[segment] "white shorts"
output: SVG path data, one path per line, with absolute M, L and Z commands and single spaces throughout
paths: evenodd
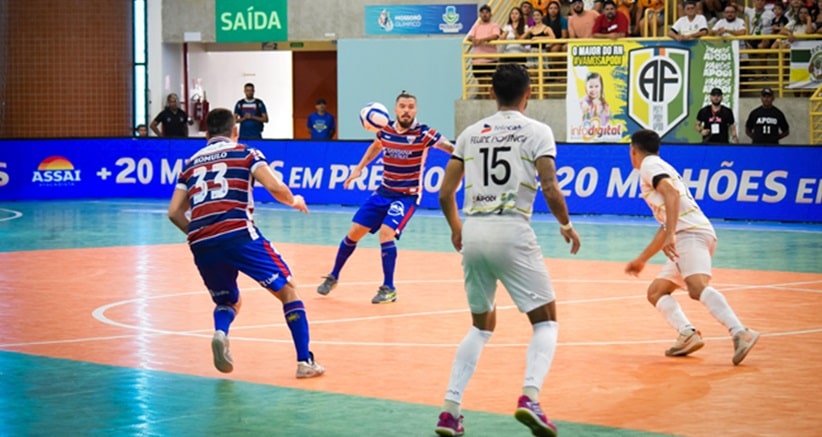
M 684 279 L 692 275 L 701 274 L 711 276 L 712 258 L 716 248 L 717 240 L 713 233 L 685 231 L 676 234 L 676 249 L 679 257 L 676 262 L 668 260 L 656 278 L 666 279 L 674 283 L 680 288 L 687 289 Z
M 467 218 L 462 228 L 463 258 L 463 266 L 466 292 L 471 313 L 481 314 L 494 310 L 497 279 L 501 282 L 521 312 L 526 313 L 555 300 L 554 290 L 535 234 L 529 223 L 524 218 L 512 217 L 481 216 Z

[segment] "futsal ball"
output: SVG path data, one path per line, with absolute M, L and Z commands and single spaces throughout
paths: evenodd
M 379 131 L 390 122 L 390 116 L 387 108 L 383 104 L 376 102 L 372 102 L 363 107 L 360 112 L 360 121 L 365 130 L 372 132 L 377 132 Z

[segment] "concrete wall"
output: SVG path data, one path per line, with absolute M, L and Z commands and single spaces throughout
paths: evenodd
M 810 144 L 809 135 L 809 100 L 805 98 L 795 98 L 776 98 L 774 104 L 785 113 L 790 126 L 790 135 L 781 141 L 782 144 Z M 535 100 L 529 102 L 526 114 L 531 117 L 544 122 L 552 127 L 557 141 L 563 142 L 566 138 L 566 112 L 564 99 L 551 99 L 547 100 Z M 459 133 L 467 126 L 495 112 L 496 108 L 495 103 L 489 100 L 456 100 L 455 105 L 455 132 Z M 748 115 L 752 110 L 761 105 L 760 98 L 740 98 L 739 104 L 740 114 L 735 114 L 741 143 L 750 143 L 750 139 L 744 134 L 744 124 Z
M 397 3 L 383 0 L 288 0 L 288 31 L 289 41 L 312 40 L 334 40 L 348 38 L 364 38 L 364 9 L 366 5 L 373 5 Z M 215 1 L 191 0 L 163 0 L 163 43 L 183 43 L 185 32 L 200 32 L 203 42 L 215 42 L 216 37 L 215 24 Z M 438 2 L 430 0 L 402 0 L 403 5 L 426 4 L 437 4 Z M 451 4 L 479 4 L 484 3 L 473 0 L 454 0 L 446 3 Z M 431 36 L 402 36 L 406 38 L 428 38 Z

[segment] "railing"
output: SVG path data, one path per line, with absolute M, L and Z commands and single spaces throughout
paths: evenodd
M 818 87 L 810 98 L 809 120 L 810 128 L 810 144 L 822 144 L 822 86 Z
M 503 53 L 474 55 L 470 53 L 471 43 L 465 40 L 462 60 L 463 82 L 463 99 L 481 99 L 490 97 L 490 81 L 478 82 L 471 73 L 471 63 L 478 58 L 493 59 L 492 65 L 513 61 L 513 59 L 527 57 L 526 66 L 532 77 L 532 98 L 536 99 L 565 98 L 567 81 L 567 51 L 552 52 L 547 50 L 550 45 L 581 41 L 592 42 L 608 42 L 612 40 L 573 40 L 563 39 L 543 40 L 492 41 L 488 44 L 498 45 L 515 44 L 530 45 L 531 53 Z M 790 81 L 790 48 L 765 49 L 751 48 L 741 48 L 739 63 L 739 96 L 758 96 L 762 88 L 767 87 L 773 88 L 778 97 L 804 96 L 809 90 L 784 88 Z M 735 36 L 739 41 L 771 39 L 776 40 L 786 40 L 784 35 Z M 634 38 L 630 40 L 649 41 L 670 41 L 670 38 Z M 820 35 L 797 35 L 796 39 L 819 39 Z M 724 38 L 716 37 L 703 37 L 707 40 L 719 40 Z

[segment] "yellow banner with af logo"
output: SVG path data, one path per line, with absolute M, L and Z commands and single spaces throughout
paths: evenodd
M 737 75 L 739 58 L 737 41 L 677 41 L 571 42 L 568 49 L 567 126 L 566 138 L 568 142 L 629 142 L 631 133 L 643 128 L 656 130 L 666 142 L 702 142 L 701 134 L 694 128 L 696 113 L 710 102 L 709 95 L 713 88 L 722 88 L 724 96 L 723 104 L 731 108 L 738 117 L 737 106 L 738 96 Z

